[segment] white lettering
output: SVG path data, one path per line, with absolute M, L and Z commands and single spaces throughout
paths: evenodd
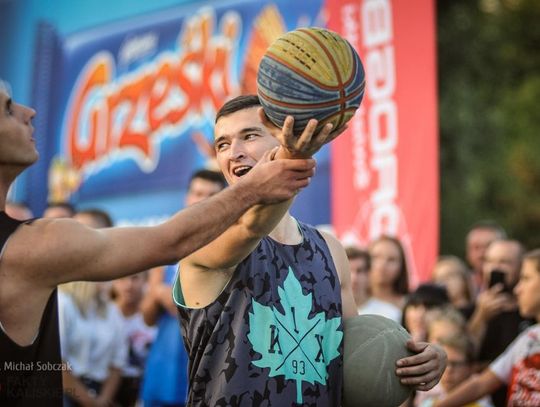
M 359 190 L 368 188 L 370 183 L 370 173 L 367 162 L 367 137 L 364 106 L 362 104 L 349 123 L 351 131 L 353 147 L 352 151 L 353 179 L 354 187 Z M 351 44 L 356 49 L 360 49 L 360 18 L 358 14 L 358 7 L 352 4 L 345 4 L 341 10 L 341 14 L 343 25 L 343 35 Z
M 367 112 L 369 151 L 370 160 L 369 165 L 370 171 L 378 176 L 371 175 L 371 179 L 377 179 L 376 189 L 372 193 L 370 199 L 373 209 L 369 218 L 369 230 L 368 234 L 371 240 L 383 234 L 397 235 L 400 222 L 400 211 L 396 201 L 398 194 L 398 158 L 396 152 L 399 139 L 398 128 L 398 112 L 394 98 L 396 86 L 395 60 L 394 56 L 391 3 L 387 0 L 366 0 L 361 4 L 363 41 L 366 51 L 365 59 L 366 63 L 367 89 L 366 93 L 371 103 Z
M 374 154 L 392 154 L 397 145 L 398 138 L 397 121 L 397 115 L 395 103 L 391 100 L 385 99 L 373 105 L 369 113 L 370 139 L 372 149 Z
M 379 50 L 375 50 L 367 55 L 366 64 L 367 70 L 369 74 L 366 78 L 367 89 L 372 99 L 382 99 L 391 97 L 395 90 L 395 73 L 394 50 L 393 46 L 388 45 Z
M 392 14 L 390 2 L 387 0 L 365 0 L 362 6 L 362 23 L 364 43 L 367 47 L 373 47 L 381 45 L 390 41 L 393 37 L 392 24 Z

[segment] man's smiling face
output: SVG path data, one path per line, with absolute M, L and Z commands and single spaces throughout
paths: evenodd
M 214 144 L 217 156 L 217 160 L 221 170 L 229 184 L 235 183 L 239 178 L 247 173 L 261 158 L 265 152 L 279 145 L 277 139 L 273 137 L 261 121 L 258 112 L 259 105 L 249 108 L 243 109 L 219 118 L 215 126 L 215 139 Z

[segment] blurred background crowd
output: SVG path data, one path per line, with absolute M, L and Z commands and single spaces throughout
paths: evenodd
M 536 322 L 519 314 L 515 289 L 525 252 L 540 247 L 540 167 L 539 116 L 535 107 L 540 99 L 539 2 L 534 0 L 440 0 L 435 2 L 437 59 L 440 210 L 439 256 L 431 268 L 418 271 L 423 280 L 414 282 L 407 266 L 407 245 L 396 236 L 382 235 L 362 246 L 345 241 L 356 304 L 360 314 L 378 314 L 400 322 L 415 339 L 441 344 L 448 356 L 448 366 L 439 385 L 429 393 L 417 393 L 407 404 L 425 406 L 482 370 L 498 357 L 518 335 Z M 178 267 L 171 265 L 114 281 L 100 283 L 76 282 L 60 287 L 60 321 L 63 358 L 72 368 L 63 376 L 66 388 L 84 387 L 87 391 L 103 394 L 111 406 L 184 406 L 187 389 L 187 358 L 182 342 L 171 286 Z M 24 202 L 25 193 L 17 192 L 5 210 L 13 218 L 24 219 L 41 216 L 55 218 L 72 217 L 92 228 L 112 227 L 114 217 L 103 208 L 60 201 L 50 202 L 43 212 L 35 213 Z M 205 169 L 181 179 L 186 180 L 184 206 L 191 205 L 221 190 L 226 184 L 220 173 Z M 25 61 L 26 77 L 14 79 L 13 72 L 21 69 L 7 66 L 7 58 L 0 62 L 0 76 L 12 81 L 16 99 L 24 100 L 30 93 L 30 64 Z M 0 25 L 4 38 L 10 38 L 6 16 L 21 18 L 14 0 L 0 1 L 0 10 L 7 10 Z M 506 389 L 502 388 L 477 402 L 483 406 L 505 406 Z M 193 137 L 205 159 L 210 154 L 204 137 Z M 3 41 L 0 45 L 1 55 L 13 55 L 14 42 Z M 82 29 L 72 19 L 65 23 L 64 31 Z M 125 17 L 117 11 L 122 6 L 110 5 L 115 18 Z M 99 20 L 83 20 L 90 27 Z M 73 403 L 66 392 L 66 405 Z M 419 245 L 433 242 L 413 242 Z
M 440 256 L 431 271 L 431 279 L 411 290 L 404 249 L 398 238 L 384 235 L 374 240 L 366 247 L 346 246 L 354 298 L 360 314 L 377 314 L 391 319 L 403 325 L 415 340 L 439 343 L 448 354 L 448 366 L 439 385 L 428 393 L 419 393 L 407 403 L 419 406 L 449 391 L 493 362 L 521 332 L 536 322 L 520 315 L 514 289 L 519 278 L 525 247 L 520 241 L 508 236 L 505 230 L 494 221 L 481 220 L 472 225 L 462 241 L 465 253 L 464 259 L 454 255 Z M 112 405 L 183 406 L 187 388 L 187 357 L 182 341 L 171 286 L 177 271 L 176 265 L 151 270 L 110 282 L 75 282 L 61 286 L 59 299 L 62 351 L 64 360 L 72 369 L 63 373 L 65 388 L 84 386 L 90 391 L 107 394 Z M 55 218 L 72 217 L 89 227 L 100 228 L 113 226 L 110 216 L 101 209 L 78 210 L 69 203 L 49 204 L 42 216 Z M 216 193 L 226 186 L 220 172 L 204 169 L 193 173 L 184 205 L 191 205 Z M 506 388 L 502 388 L 479 402 L 483 406 L 505 406 Z M 7 213 L 24 220 L 33 216 L 29 209 L 19 204 L 7 203 Z M 71 405 L 69 397 L 66 393 L 66 404 Z

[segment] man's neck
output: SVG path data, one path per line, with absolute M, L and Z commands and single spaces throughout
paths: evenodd
M 9 167 L 2 166 L 0 169 L 0 210 L 5 212 L 5 208 L 8 192 L 11 185 L 14 181 L 21 171 L 16 169 L 12 169 Z
M 278 224 L 274 229 L 269 235 L 272 239 L 280 243 L 288 245 L 292 245 L 301 243 L 303 238 L 301 233 L 298 227 L 297 221 L 287 212 Z

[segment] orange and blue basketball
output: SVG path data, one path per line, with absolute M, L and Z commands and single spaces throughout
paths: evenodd
M 300 135 L 310 118 L 319 120 L 319 128 L 330 122 L 336 130 L 350 120 L 360 105 L 364 93 L 365 81 L 364 69 L 358 54 L 349 42 L 336 33 L 322 28 L 308 27 L 288 32 L 276 40 L 267 50 L 260 63 L 257 76 L 258 96 L 268 118 L 278 127 L 282 127 L 287 114 L 295 117 L 294 134 Z

